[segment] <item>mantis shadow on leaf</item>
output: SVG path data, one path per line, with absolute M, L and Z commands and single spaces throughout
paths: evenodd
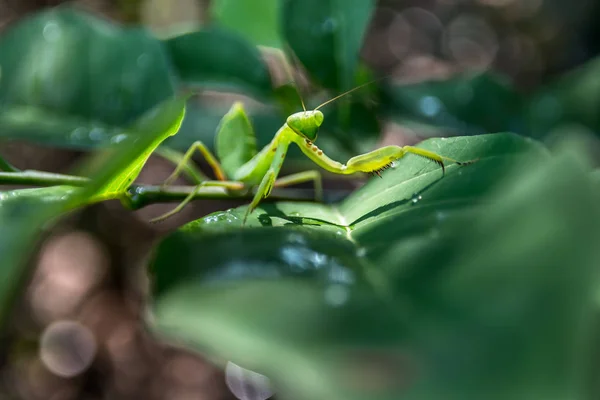
M 397 207 L 407 204 L 411 201 L 411 198 L 407 198 L 398 200 L 379 207 L 365 214 L 354 221 L 349 225 L 351 226 L 355 225 L 370 218 L 374 218 L 388 211 L 392 210 Z M 420 195 L 430 189 L 436 184 L 444 178 L 444 176 L 441 176 L 434 181 L 430 183 L 416 193 Z

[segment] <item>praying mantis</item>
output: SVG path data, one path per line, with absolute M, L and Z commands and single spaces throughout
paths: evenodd
M 220 187 L 230 191 L 256 190 L 252 200 L 244 215 L 242 225 L 245 225 L 248 217 L 258 206 L 261 201 L 269 196 L 273 188 L 277 188 L 313 181 L 316 201 L 320 201 L 322 197 L 322 174 L 317 170 L 305 171 L 278 178 L 289 147 L 293 143 L 299 147 L 306 157 L 323 169 L 335 174 L 347 175 L 359 173 L 377 174 L 381 178 L 381 172 L 390 167 L 392 163 L 408 154 L 412 154 L 423 157 L 439 164 L 445 175 L 445 161 L 463 165 L 472 164 L 478 160 L 458 161 L 418 147 L 390 145 L 351 158 L 344 164 L 329 158 L 315 143 L 325 115 L 318 109 L 373 82 L 368 82 L 322 103 L 313 110 L 307 110 L 302 100 L 303 111 L 292 114 L 275 134 L 270 143 L 257 152 L 256 137 L 240 103 L 235 103 L 230 110 L 223 118 L 217 130 L 216 149 L 220 162 L 204 144 L 198 140 L 189 148 L 176 168 L 163 185 L 169 185 L 178 177 L 196 151 L 200 152 L 213 170 L 217 180 L 203 181 L 173 210 L 150 221 L 159 222 L 181 211 L 199 192 L 202 187 Z M 225 125 L 239 123 L 240 130 L 223 129 Z

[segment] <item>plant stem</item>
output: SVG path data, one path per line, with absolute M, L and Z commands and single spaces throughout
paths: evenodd
M 73 186 L 82 186 L 89 182 L 89 179 L 83 177 L 68 175 L 32 170 L 24 170 L 26 171 L 10 172 L 0 172 L 0 184 L 14 184 L 23 185 L 46 186 L 64 185 Z
M 181 202 L 186 198 L 195 190 L 195 186 L 175 186 L 163 187 L 159 185 L 133 185 L 128 189 L 129 205 L 132 209 L 138 209 L 154 203 Z M 247 200 L 252 199 L 253 194 L 241 192 L 237 193 L 228 191 L 222 188 L 216 187 L 203 187 L 194 198 L 209 199 Z M 269 198 L 271 200 L 281 200 L 310 201 L 314 200 L 314 196 L 310 190 L 294 189 L 274 189 Z
M 126 197 L 125 202 L 133 209 L 138 209 L 153 203 L 179 202 L 185 199 L 191 192 L 195 190 L 195 186 L 174 186 L 164 187 L 160 185 L 141 185 L 133 184 L 122 197 L 115 196 L 121 198 Z M 89 179 L 83 177 L 32 170 L 15 172 L 0 172 L 0 185 L 12 184 L 43 187 L 61 185 L 81 187 L 88 183 Z M 254 194 L 242 192 L 234 193 L 218 187 L 203 187 L 194 198 L 203 199 L 234 199 L 247 200 L 252 198 Z M 273 200 L 285 200 L 306 201 L 313 200 L 312 191 L 297 189 L 275 189 L 269 198 Z

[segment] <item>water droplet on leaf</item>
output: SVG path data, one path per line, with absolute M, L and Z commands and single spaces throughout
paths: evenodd
M 329 305 L 334 307 L 338 307 L 346 303 L 349 297 L 349 289 L 347 285 L 339 284 L 332 284 L 325 289 L 324 298 L 325 296 L 325 302 Z
M 60 28 L 58 24 L 55 22 L 49 22 L 44 26 L 43 31 L 43 35 L 45 40 L 49 42 L 54 42 L 60 38 L 61 34 Z
M 239 218 L 233 214 L 229 212 L 219 212 L 206 216 L 203 220 L 203 224 L 221 224 L 225 223 L 229 224 L 234 223 L 239 223 Z
M 425 96 L 420 99 L 419 103 L 419 107 L 422 113 L 427 116 L 432 117 L 436 115 L 441 111 L 442 105 L 440 101 L 437 97 L 431 96 Z
M 325 33 L 330 33 L 334 32 L 337 28 L 337 21 L 333 18 L 328 18 L 323 22 L 322 27 L 322 31 Z
M 236 397 L 241 400 L 266 400 L 274 395 L 269 379 L 265 376 L 256 372 L 243 368 L 231 362 L 228 362 L 225 369 L 225 378 L 227 386 Z

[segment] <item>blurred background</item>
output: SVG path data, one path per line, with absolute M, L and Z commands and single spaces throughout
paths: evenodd
M 74 399 L 226 399 L 235 398 L 226 385 L 223 373 L 197 355 L 171 347 L 148 333 L 142 322 L 148 282 L 145 274 L 144 263 L 152 246 L 167 233 L 186 221 L 239 204 L 233 201 L 198 201 L 164 225 L 149 225 L 147 219 L 168 210 L 171 206 L 155 205 L 133 213 L 112 202 L 91 207 L 69 216 L 47 235 L 35 260 L 35 274 L 13 317 L 11 325 L 0 343 L 0 398 L 69 400 Z M 506 75 L 521 92 L 527 93 L 597 56 L 600 50 L 600 1 L 589 0 L 381 0 L 369 26 L 361 54 L 365 64 L 381 74 L 392 74 L 397 81 L 410 83 L 453 76 L 464 71 L 492 71 Z M 143 25 L 159 36 L 174 30 L 191 30 L 218 21 L 222 10 L 209 0 L 82 0 L 67 2 L 119 23 Z M 16 167 L 66 173 L 83 152 L 14 141 L 0 145 L 0 153 Z M 23 18 L 39 11 L 65 2 L 57 0 L 0 0 L 0 35 Z M 395 124 L 384 123 L 378 144 L 413 144 L 427 137 L 429 133 Z M 161 183 L 170 173 L 173 167 L 162 158 L 153 157 L 138 180 L 145 183 Z M 327 181 L 329 186 L 350 191 L 355 183 Z M 216 97 L 226 105 L 241 97 L 236 95 Z M 239 19 L 247 18 L 242 4 L 251 0 L 239 0 Z M 257 27 L 268 20 L 254 20 Z

